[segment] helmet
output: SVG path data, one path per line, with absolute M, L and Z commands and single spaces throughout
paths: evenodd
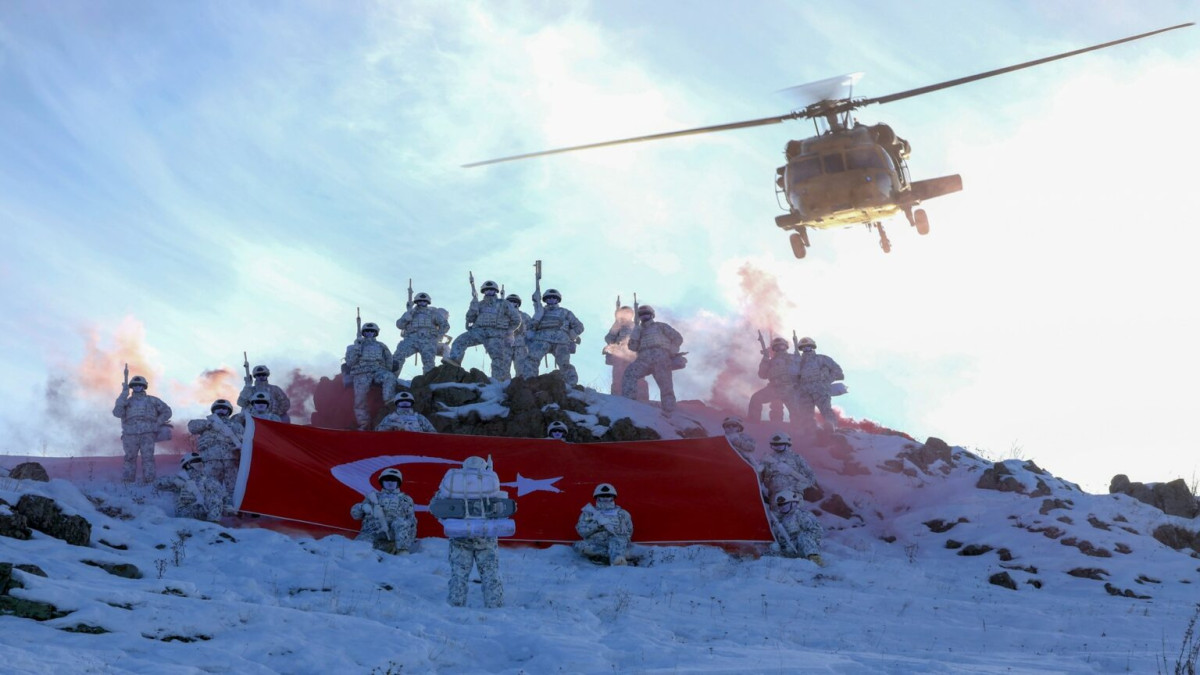
M 520 307 L 522 303 L 521 298 L 516 294 L 510 294 L 504 299 L 515 306 Z
M 462 467 L 465 469 L 482 470 L 487 468 L 487 461 L 480 457 L 476 456 L 472 456 L 463 461 Z
M 180 467 L 186 469 L 192 462 L 203 462 L 203 457 L 199 454 L 195 452 L 191 452 L 182 456 L 180 462 Z
M 392 401 L 398 405 L 402 402 L 407 401 L 411 406 L 415 401 L 413 395 L 409 392 L 405 391 L 401 391 L 396 394 Z
M 250 399 L 250 404 L 253 405 L 260 403 L 270 405 L 271 401 L 270 397 L 264 392 L 258 392 L 253 395 Z
M 493 281 L 489 280 L 484 282 L 480 288 L 480 291 L 485 293 L 489 290 L 499 293 L 500 288 L 498 284 Z
M 388 468 L 381 472 L 379 479 L 380 483 L 386 480 L 394 480 L 402 484 L 403 482 L 402 472 L 394 468 Z
M 788 342 L 785 338 L 781 337 L 775 337 L 771 342 L 771 349 L 774 350 L 781 347 L 785 351 L 788 347 Z
M 805 347 L 810 347 L 815 349 L 817 346 L 816 342 L 810 337 L 805 337 L 800 339 L 798 344 L 801 349 Z
M 644 315 L 648 315 L 652 318 L 656 316 L 654 308 L 648 305 L 642 305 L 638 308 L 637 312 L 640 317 Z
M 368 322 L 363 325 L 361 330 L 364 335 L 369 331 L 373 332 L 377 335 L 379 334 L 380 330 L 378 325 L 372 322 Z
M 739 431 L 744 430 L 744 424 L 741 418 L 737 416 L 729 416 L 724 419 L 721 426 L 724 428 L 732 426 L 736 426 Z
M 770 440 L 770 445 L 781 445 L 791 446 L 792 442 L 790 437 L 787 433 L 781 432 L 772 436 Z
M 552 288 L 546 290 L 542 296 L 542 300 L 547 303 L 551 297 L 558 301 L 561 302 L 562 297 L 560 292 L 557 290 Z
M 139 386 L 148 387 L 148 382 L 144 376 L 137 375 L 130 379 L 129 384 L 130 387 Z
M 228 400 L 224 399 L 216 399 L 210 407 L 210 412 L 215 413 L 217 409 L 222 408 L 226 409 L 228 412 L 233 413 L 233 406 Z
M 423 302 L 428 304 L 431 303 L 431 297 L 427 293 L 423 292 L 419 292 L 414 296 L 413 301 L 415 303 L 419 303 Z
M 594 489 L 593 498 L 605 496 L 615 498 L 617 497 L 617 492 L 614 486 L 608 483 L 601 483 Z
M 566 424 L 560 421 L 554 421 L 549 424 L 547 428 L 547 434 L 557 431 L 559 431 L 565 434 L 568 432 L 568 428 Z
M 262 376 L 269 376 L 270 374 L 269 368 L 264 365 L 255 366 L 252 372 L 253 376 L 257 377 L 261 375 Z
M 791 490 L 784 490 L 777 494 L 772 502 L 776 506 L 781 506 L 787 503 L 792 503 L 799 502 L 800 500 L 796 493 Z

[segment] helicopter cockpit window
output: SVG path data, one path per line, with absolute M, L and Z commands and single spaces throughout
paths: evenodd
M 808 155 L 795 158 L 789 164 L 788 169 L 790 180 L 794 182 L 802 182 L 821 175 L 821 169 L 820 158 L 815 155 Z
M 841 153 L 822 155 L 824 171 L 827 174 L 837 173 L 845 171 L 845 164 Z
M 851 149 L 846 152 L 847 170 L 880 169 L 889 169 L 882 154 L 877 148 L 873 147 L 865 148 Z

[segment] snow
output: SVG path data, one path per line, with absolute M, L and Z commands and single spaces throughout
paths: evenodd
M 1123 495 L 1094 495 L 1013 459 L 1004 464 L 1030 490 L 1042 479 L 1051 494 L 1035 497 L 974 487 L 991 463 L 955 446 L 949 462 L 895 462 L 909 473 L 885 470 L 881 465 L 920 444 L 899 436 L 850 432 L 850 456 L 803 447 L 827 497 L 836 493 L 856 512 L 848 520 L 823 511 L 825 567 L 803 560 L 730 553 L 713 547 L 653 547 L 641 567 L 603 568 L 580 559 L 567 547 L 501 549 L 507 606 L 487 611 L 475 583 L 465 609 L 446 605 L 447 541 L 423 538 L 415 552 L 395 558 L 337 534 L 317 540 L 266 529 L 255 519 L 228 519 L 224 525 L 174 519 L 169 494 L 118 483 L 120 463 L 113 458 L 41 459 L 53 478 L 50 484 L 0 479 L 0 498 L 13 504 L 24 491 L 47 495 L 93 523 L 92 547 L 74 547 L 37 532 L 28 542 L 0 536 L 0 561 L 37 564 L 49 577 L 13 572 L 25 586 L 11 595 L 53 603 L 74 613 L 44 622 L 0 615 L 0 644 L 6 673 L 195 673 L 199 672 L 286 673 L 806 672 L 831 673 L 1170 672 L 1199 599 L 1200 560 L 1153 540 L 1152 530 L 1166 523 L 1196 531 L 1200 522 L 1171 516 Z M 670 419 L 648 406 L 588 392 L 589 414 L 654 426 L 665 438 L 698 425 L 715 430 L 720 414 L 684 404 Z M 135 564 L 144 577 L 120 579 L 81 560 Z M 1004 571 L 1017 583 L 1016 591 L 988 583 L 989 576 Z M 1066 574 L 1082 567 L 1103 569 L 1102 582 Z M 772 427 L 750 425 L 762 455 Z M 1104 585 L 1146 596 L 1148 600 L 1110 595 Z M 104 634 L 65 632 L 78 625 L 102 627 Z M 961 555 L 971 545 L 993 547 L 981 555 Z M 940 533 L 927 524 L 937 519 L 954 526 Z M 1085 554 L 1083 541 L 1108 557 Z

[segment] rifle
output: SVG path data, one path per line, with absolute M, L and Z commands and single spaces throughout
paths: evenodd
M 798 338 L 795 329 L 793 329 L 793 345 L 796 352 L 798 353 L 801 352 Z
M 361 307 L 356 307 L 356 322 L 357 338 L 362 338 L 362 330 L 361 311 Z
M 761 330 L 758 330 L 758 341 L 760 342 L 761 350 L 761 354 L 765 357 L 767 356 L 769 351 L 766 343 L 762 335 Z
M 128 363 L 125 363 L 124 370 L 124 374 L 123 389 L 128 391 L 129 383 L 129 372 Z
M 616 297 L 615 306 L 615 310 L 619 311 L 621 307 L 620 295 L 618 294 Z
M 788 535 L 786 529 L 769 507 L 766 511 L 768 517 L 769 527 L 779 546 L 782 553 L 793 556 L 798 556 L 799 552 Z
M 635 320 L 637 319 L 638 310 L 639 306 L 636 291 L 633 295 L 633 308 L 634 312 Z
M 473 276 L 473 272 L 469 271 L 469 280 L 472 298 L 473 303 L 478 301 L 478 300 L 474 277 Z
M 407 298 L 406 307 L 406 311 L 411 309 L 413 305 L 413 291 L 412 280 L 411 277 L 408 281 Z
M 541 298 L 540 281 L 542 277 L 542 260 L 536 260 L 534 264 L 535 272 L 535 291 L 533 295 L 533 301 L 538 308 L 540 308 Z
M 244 366 L 245 376 L 244 380 L 247 385 L 250 385 L 252 381 L 251 373 L 249 368 L 247 352 L 245 350 L 243 353 L 244 357 L 244 361 L 243 366 Z

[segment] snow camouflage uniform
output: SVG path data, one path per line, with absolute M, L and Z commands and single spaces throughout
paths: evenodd
M 823 529 L 814 516 L 797 502 L 790 501 L 782 506 L 773 506 L 772 511 L 776 521 L 776 539 L 783 537 L 786 541 L 779 541 L 781 553 L 787 557 L 805 557 L 819 556 Z
M 756 443 L 752 437 L 744 432 L 740 418 L 728 418 L 723 425 L 724 434 L 727 440 L 734 449 L 737 452 L 752 465 L 758 465 L 754 455 L 756 448 Z M 736 427 L 731 425 L 736 423 Z
M 831 383 L 844 379 L 844 373 L 838 364 L 828 356 L 810 351 L 802 352 L 797 361 L 797 370 L 799 381 L 798 387 L 802 422 L 811 426 L 811 413 L 813 405 L 819 410 L 830 429 L 837 429 L 837 419 L 832 409 L 829 388 Z
M 682 336 L 668 324 L 657 322 L 652 319 L 634 328 L 628 343 L 628 348 L 637 354 L 636 358 L 627 368 L 623 376 L 621 395 L 631 399 L 635 398 L 638 382 L 648 375 L 652 375 L 660 391 L 661 409 L 668 414 L 674 410 L 676 401 L 673 388 L 672 358 L 678 352 L 683 340 Z
M 406 359 L 414 354 L 420 354 L 423 373 L 427 373 L 435 367 L 434 359 L 443 336 L 449 332 L 448 312 L 444 309 L 416 303 L 397 320 L 396 325 L 401 332 L 402 339 L 395 349 L 394 358 L 399 365 L 396 371 L 398 375 Z
M 790 490 L 801 496 L 807 488 L 817 485 L 816 477 L 806 460 L 801 456 L 791 451 L 790 448 L 782 451 L 773 450 L 762 462 L 759 469 L 761 481 L 768 500 L 785 491 Z
M 451 570 L 448 586 L 448 603 L 453 606 L 464 606 L 466 602 L 469 576 L 473 566 L 477 566 L 480 574 L 485 607 L 494 608 L 503 606 L 504 592 L 499 570 L 498 545 L 496 537 L 477 536 L 479 537 L 449 538 L 449 559 Z M 443 476 L 436 497 L 453 497 L 453 486 L 460 482 L 498 486 L 498 479 L 491 469 L 468 468 L 468 463 L 477 458 L 468 458 L 461 469 L 451 469 Z
M 417 527 L 413 499 L 397 487 L 396 488 L 373 491 L 365 496 L 364 501 L 351 507 L 351 517 L 364 523 L 356 540 L 371 541 L 376 549 L 391 553 L 410 550 L 415 540 Z
M 512 350 L 512 365 L 515 375 L 526 378 L 534 377 L 538 374 L 536 368 L 531 370 L 529 360 L 529 327 L 533 318 L 527 313 L 519 309 L 519 304 L 515 303 L 510 299 L 517 296 L 509 296 L 508 302 L 512 303 L 521 318 L 521 323 L 514 334 Z
M 288 412 L 290 408 L 290 401 L 283 389 L 278 386 L 268 383 L 265 378 L 260 382 L 256 380 L 252 384 L 248 381 L 237 398 L 237 405 L 244 410 L 250 405 L 250 400 L 253 395 L 260 392 L 266 393 L 270 399 L 269 411 L 278 417 L 281 422 L 290 423 Z
M 635 359 L 636 355 L 628 349 L 628 340 L 634 329 L 633 312 L 629 306 L 623 306 L 615 311 L 614 323 L 604 338 L 606 345 L 601 352 L 605 355 L 606 365 L 612 366 L 612 379 L 610 389 L 611 395 L 621 395 L 621 391 L 624 373 L 631 362 Z M 643 380 L 639 380 L 637 385 L 636 400 L 645 401 L 649 399 L 648 384 Z
M 578 375 L 575 367 L 570 364 L 570 357 L 575 347 L 575 340 L 584 330 L 584 326 L 572 312 L 557 303 L 547 303 L 536 311 L 529 328 L 527 362 L 533 375 L 537 374 L 540 361 L 548 354 L 552 354 L 557 368 L 562 372 L 565 383 L 570 387 L 578 384 Z
M 192 462 L 187 468 L 181 469 L 177 475 L 168 477 L 162 487 L 166 489 L 178 492 L 175 517 L 215 522 L 219 520 L 229 497 L 223 485 L 216 479 L 204 474 L 203 462 Z
M 756 423 L 761 421 L 763 404 L 771 402 L 769 417 L 770 422 L 781 422 L 783 410 L 777 403 L 782 403 L 787 409 L 793 424 L 797 424 L 799 417 L 799 395 L 797 376 L 798 361 L 796 355 L 785 350 L 771 350 L 770 355 L 765 355 L 758 366 L 758 376 L 769 381 L 766 386 L 752 394 L 748 406 L 748 420 Z
M 390 431 L 394 430 L 411 431 L 430 433 L 437 433 L 436 429 L 426 417 L 409 408 L 397 407 L 395 411 L 386 416 L 376 427 L 376 431 Z
M 144 390 L 130 392 L 129 387 L 123 385 L 122 392 L 116 400 L 112 414 L 122 420 L 122 433 L 121 437 L 124 454 L 124 462 L 122 478 L 123 482 L 133 482 L 136 476 L 137 456 L 141 456 L 143 482 L 149 483 L 154 481 L 156 474 L 154 458 L 155 442 L 161 426 L 170 420 L 172 413 L 171 408 L 159 398 L 146 394 Z
M 481 300 L 472 300 L 466 315 L 467 330 L 453 340 L 448 360 L 460 365 L 467 348 L 482 344 L 491 360 L 491 379 L 501 381 L 508 380 L 511 366 L 513 335 L 521 323 L 521 315 L 509 302 L 494 295 L 485 294 Z
M 576 526 L 576 532 L 584 539 L 573 544 L 574 550 L 587 558 L 605 562 L 609 564 L 629 556 L 633 525 L 631 516 L 627 511 L 614 504 L 612 509 L 601 509 L 590 503 L 583 507 Z
M 368 391 L 373 384 L 381 385 L 384 402 L 389 401 L 394 397 L 396 386 L 396 377 L 393 371 L 393 357 L 387 346 L 378 340 L 376 336 L 358 338 L 346 348 L 345 360 L 354 389 L 354 408 L 356 420 L 360 430 L 365 430 L 370 421 L 366 400 Z
M 214 413 L 202 419 L 196 419 L 188 421 L 188 430 L 195 438 L 197 452 L 202 456 L 206 472 L 224 486 L 228 494 L 232 495 L 236 481 L 244 426 L 241 422 L 233 417 L 223 418 Z

